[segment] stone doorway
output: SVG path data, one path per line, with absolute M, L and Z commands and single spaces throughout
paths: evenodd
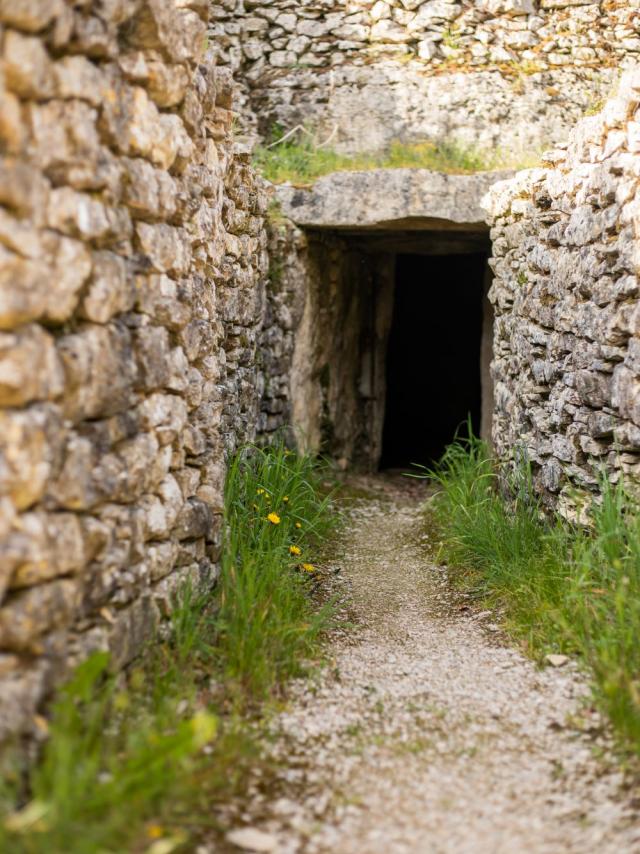
M 414 462 L 427 464 L 438 458 L 470 413 L 474 432 L 489 439 L 492 407 L 492 392 L 489 368 L 492 355 L 493 320 L 486 293 L 490 282 L 487 231 L 415 231 L 367 233 L 309 233 L 306 305 L 296 340 L 291 381 L 293 422 L 305 445 L 328 454 L 343 467 L 373 472 L 381 468 L 406 467 Z
M 468 420 L 476 436 L 482 431 L 482 387 L 483 287 L 486 274 L 486 254 L 474 252 L 466 254 L 429 255 L 401 254 L 396 255 L 393 307 L 385 361 L 386 390 L 380 468 L 405 468 L 414 463 L 429 465 L 438 459 L 457 433 L 464 436 Z

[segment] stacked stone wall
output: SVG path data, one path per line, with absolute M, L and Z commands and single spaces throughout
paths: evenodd
M 596 3 L 583 0 L 422 0 L 313 0 L 307 3 L 292 0 L 226 0 L 213 4 L 210 31 L 215 38 L 222 59 L 235 68 L 241 68 L 253 79 L 272 69 L 290 69 L 297 65 L 318 68 L 336 67 L 345 64 L 365 65 L 382 57 L 402 58 L 406 62 L 414 62 L 435 71 L 492 67 L 502 69 L 505 65 L 522 63 L 524 72 L 566 66 L 599 67 L 617 63 L 630 53 L 640 53 L 640 4 L 635 0 L 610 0 Z
M 618 91 L 599 114 L 582 120 L 571 135 L 567 146 L 548 153 L 545 168 L 527 171 L 492 188 L 486 201 L 492 224 L 494 282 L 490 294 L 496 310 L 493 373 L 495 384 L 494 443 L 498 457 L 509 460 L 525 455 L 532 463 L 535 486 L 547 505 L 571 516 L 578 512 L 586 495 L 597 494 L 602 473 L 615 482 L 623 475 L 630 486 L 640 483 L 640 83 L 640 71 L 625 74 Z
M 447 139 L 485 148 L 502 148 L 512 159 L 564 138 L 577 119 L 607 95 L 618 69 L 640 55 L 640 0 L 610 0 L 591 4 L 576 0 L 465 0 L 456 3 L 439 0 L 274 0 L 225 0 L 213 4 L 211 29 L 220 62 L 229 65 L 245 91 L 244 121 L 264 135 L 275 122 L 288 130 L 302 122 L 317 131 L 319 139 L 344 152 L 383 150 L 392 140 Z
M 185 576 L 214 579 L 219 552 L 225 454 L 243 440 L 254 438 L 259 419 L 262 370 L 257 353 L 270 300 L 267 290 L 266 191 L 232 141 L 232 78 L 207 48 L 208 4 L 202 0 L 124 0 L 116 3 L 0 0 L 0 565 L 0 739 L 29 727 L 39 702 L 72 664 L 94 649 L 111 649 L 115 667 L 124 666 L 142 647 L 169 608 L 172 591 Z

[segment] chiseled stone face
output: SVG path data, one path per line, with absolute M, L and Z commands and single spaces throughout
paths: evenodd
M 66 663 L 97 647 L 110 647 L 117 666 L 130 662 L 170 607 L 172 591 L 186 576 L 216 578 L 226 452 L 256 435 L 262 382 L 256 356 L 266 316 L 266 190 L 231 139 L 231 79 L 205 50 L 208 4 L 160 0 L 72 5 L 56 0 L 0 1 L 3 72 L 0 81 L 0 401 L 0 742 L 10 733 L 28 729 L 51 674 L 64 675 Z
M 496 310 L 493 371 L 496 389 L 493 438 L 497 454 L 508 461 L 523 455 L 532 462 L 535 486 L 547 504 L 574 518 L 580 517 L 582 505 L 598 490 L 598 479 L 604 471 L 614 482 L 624 475 L 630 487 L 636 490 L 640 473 L 640 346 L 638 318 L 639 272 L 637 207 L 640 196 L 640 160 L 633 141 L 640 108 L 640 74 L 632 71 L 624 75 L 616 93 L 599 114 L 579 122 L 565 147 L 545 154 L 546 167 L 527 171 L 494 186 L 485 201 L 492 227 L 494 281 L 490 295 Z

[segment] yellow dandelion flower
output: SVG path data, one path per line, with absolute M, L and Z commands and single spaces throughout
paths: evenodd
M 295 522 L 295 526 L 297 529 L 301 529 L 302 525 L 299 521 Z
M 257 488 L 256 493 L 259 495 L 265 494 L 265 489 L 263 488 Z
M 289 501 L 289 497 L 285 495 L 283 498 L 283 502 L 286 503 L 290 502 Z
M 290 554 L 298 556 L 301 555 L 302 551 L 298 546 L 294 545 L 290 545 L 289 550 Z
M 267 517 L 266 517 L 268 521 L 275 525 L 279 524 L 281 520 L 279 516 L 274 512 L 270 512 L 272 513 L 269 513 Z
M 311 573 L 315 571 L 315 566 L 309 563 L 303 563 L 301 566 L 304 571 Z
M 147 827 L 147 834 L 148 838 L 153 839 L 159 839 L 164 835 L 164 831 L 163 827 L 157 824 L 152 824 Z

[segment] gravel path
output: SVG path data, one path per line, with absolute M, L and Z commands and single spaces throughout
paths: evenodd
M 476 614 L 448 593 L 445 572 L 429 563 L 416 488 L 382 481 L 378 498 L 354 501 L 338 562 L 340 577 L 349 586 L 356 629 L 337 634 L 332 643 L 333 662 L 314 680 L 294 684 L 293 699 L 275 721 L 272 752 L 278 763 L 277 780 L 255 790 L 251 806 L 242 819 L 254 829 L 234 837 L 246 850 L 346 854 L 403 854 L 407 852 L 495 854 L 640 851 L 640 823 L 621 775 L 607 758 L 607 745 L 597 718 L 587 703 L 588 691 L 573 664 L 540 670 L 516 650 L 502 644 L 488 614 Z

